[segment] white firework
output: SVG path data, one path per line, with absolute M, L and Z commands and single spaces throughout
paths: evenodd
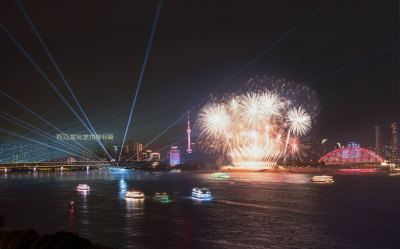
M 221 98 L 215 98 L 207 104 L 201 109 L 197 119 L 196 126 L 200 132 L 198 140 L 204 150 L 208 152 L 217 154 L 224 158 L 228 157 L 235 166 L 241 168 L 270 168 L 275 166 L 280 159 L 285 160 L 289 142 L 291 141 L 288 154 L 292 154 L 301 155 L 302 144 L 300 142 L 300 138 L 308 133 L 311 127 L 311 117 L 303 107 L 293 107 L 294 105 L 299 106 L 304 106 L 295 98 L 297 94 L 289 94 L 289 97 L 278 91 L 279 89 L 273 88 L 271 89 L 255 90 L 236 95 L 231 94 Z M 291 136 L 298 136 L 292 139 Z
M 300 108 L 293 108 L 288 111 L 287 116 L 288 121 L 290 126 L 290 130 L 295 134 L 300 136 L 304 135 L 308 132 L 311 127 L 311 118 L 302 107 L 298 107 Z
M 260 95 L 256 93 L 247 93 L 247 94 L 239 97 L 240 112 L 237 114 L 239 114 L 241 119 L 241 123 L 245 124 L 249 127 L 254 127 L 265 119 L 263 115 L 262 110 L 260 103 Z
M 225 135 L 230 125 L 230 117 L 228 114 L 224 105 L 211 103 L 203 107 L 198 117 L 199 125 L 202 131 L 212 136 Z
M 262 112 L 265 115 L 270 116 L 274 115 L 278 115 L 280 110 L 282 106 L 277 95 L 269 92 L 262 93 L 259 99 Z

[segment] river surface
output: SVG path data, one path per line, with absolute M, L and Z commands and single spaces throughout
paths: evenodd
M 310 183 L 311 174 L 279 173 L 232 173 L 230 179 L 211 179 L 209 173 L 195 173 L 187 172 L 179 173 L 120 170 L 83 172 L 85 171 L 46 173 L 12 173 L 0 175 L 0 213 L 6 217 L 6 230 L 32 228 L 42 233 L 53 233 L 61 230 L 75 232 L 93 242 L 122 249 L 127 248 L 400 248 L 400 175 L 379 174 L 361 175 L 334 175 L 335 183 L 329 184 Z M 125 190 L 135 189 L 140 190 L 150 197 L 157 192 L 167 192 L 173 201 L 169 203 L 158 203 L 149 198 L 142 201 L 126 201 L 123 197 Z M 208 187 L 213 192 L 213 201 L 198 201 L 190 197 L 192 187 Z M 78 183 L 88 183 L 92 190 L 86 194 L 77 192 L 75 188 Z M 67 204 L 71 200 L 76 203 L 72 211 Z

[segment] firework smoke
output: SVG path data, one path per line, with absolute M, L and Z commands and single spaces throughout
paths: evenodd
M 248 89 L 235 94 L 229 94 L 219 97 L 215 97 L 199 111 L 195 128 L 200 131 L 199 141 L 205 151 L 223 156 L 228 156 L 234 166 L 239 168 L 256 169 L 261 169 L 274 167 L 280 159 L 285 159 L 288 154 L 292 157 L 301 155 L 303 150 L 300 141 L 311 129 L 313 119 L 317 115 L 318 107 L 315 103 L 316 95 L 309 87 L 278 79 L 264 77 L 251 79 L 248 83 Z

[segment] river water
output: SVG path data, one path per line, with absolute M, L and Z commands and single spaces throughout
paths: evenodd
M 109 171 L 80 171 L 48 173 L 12 173 L 0 175 L 0 213 L 5 216 L 7 230 L 16 229 L 33 228 L 42 233 L 53 233 L 61 230 L 75 232 L 95 243 L 121 248 L 400 248 L 400 175 L 379 174 L 359 175 L 334 175 L 335 183 L 329 184 L 310 183 L 311 174 L 279 173 L 232 173 L 230 179 L 211 179 L 209 173 L 195 173 L 189 172 L 177 173 L 122 170 Z M 123 197 L 125 189 L 138 189 L 150 197 L 156 192 L 167 192 L 173 201 L 169 203 L 158 203 L 149 198 L 142 201 L 126 201 Z M 198 201 L 190 197 L 192 187 L 209 187 L 214 197 L 212 201 Z M 88 183 L 92 190 L 86 194 L 77 192 L 75 188 L 78 183 Z M 67 205 L 70 200 L 76 202 L 73 211 Z

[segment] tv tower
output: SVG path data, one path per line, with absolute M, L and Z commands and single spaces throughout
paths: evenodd
M 188 147 L 186 151 L 188 152 L 186 153 L 190 153 L 188 154 L 192 153 L 191 144 L 191 140 L 190 136 L 191 132 L 190 125 L 190 121 L 189 110 L 188 112 L 188 126 L 187 130 L 188 138 Z

